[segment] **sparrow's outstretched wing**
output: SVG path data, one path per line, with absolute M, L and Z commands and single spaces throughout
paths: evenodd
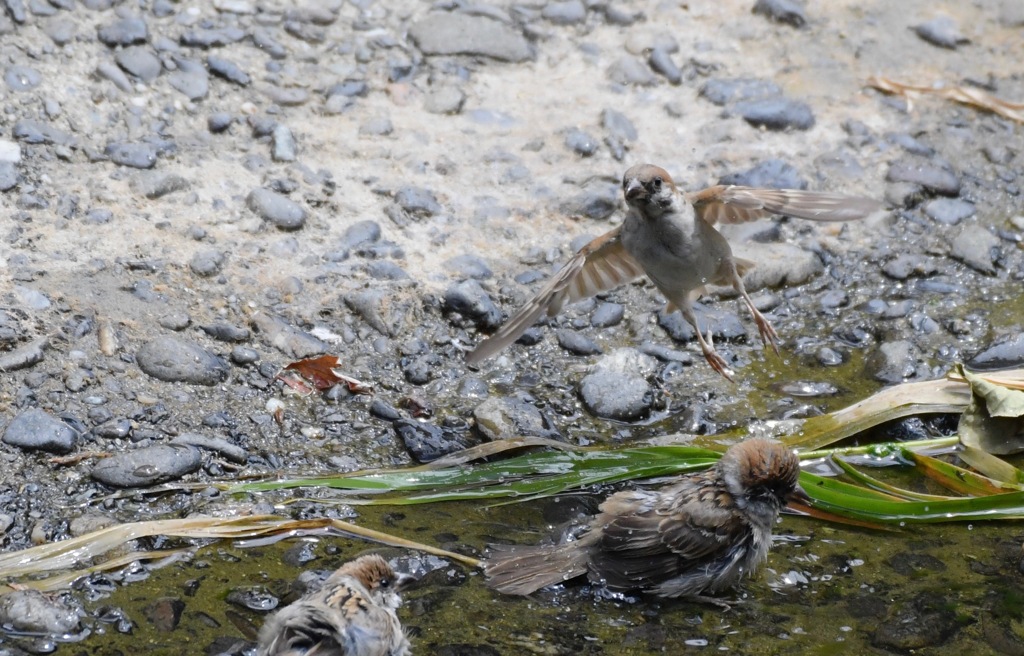
M 752 221 L 774 214 L 785 215 L 805 219 L 827 222 L 859 220 L 883 208 L 882 204 L 872 199 L 830 193 L 794 190 L 758 189 L 746 187 L 719 185 L 685 195 L 687 200 L 693 204 L 698 214 L 703 220 L 712 225 L 716 223 L 728 224 Z
M 544 314 L 552 317 L 566 304 L 621 286 L 644 274 L 643 270 L 633 257 L 626 251 L 620 240 L 620 229 L 616 228 L 585 245 L 531 300 L 511 317 L 495 334 L 481 342 L 466 358 L 467 364 L 474 365 L 496 354 L 515 341 Z

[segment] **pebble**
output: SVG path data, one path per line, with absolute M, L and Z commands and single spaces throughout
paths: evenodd
M 66 635 L 75 634 L 80 631 L 80 615 L 78 610 L 65 604 L 65 595 L 48 594 L 32 589 L 15 589 L 0 596 L 0 623 L 10 630 L 21 634 L 36 635 Z
M 366 266 L 366 270 L 368 275 L 375 279 L 382 280 L 407 280 L 411 279 L 408 273 L 394 262 L 377 260 L 369 262 Z
M 76 22 L 71 20 L 59 17 L 50 18 L 42 22 L 42 28 L 46 35 L 58 46 L 62 46 L 70 42 L 75 38 L 77 27 Z
M 133 88 L 132 82 L 127 76 L 122 69 L 113 62 L 107 61 L 102 61 L 97 66 L 96 72 L 101 78 L 106 79 L 113 83 L 118 89 L 126 93 L 130 93 Z
M 258 351 L 249 347 L 237 346 L 231 350 L 229 357 L 234 364 L 245 366 L 243 365 L 253 364 L 259 361 L 260 355 Z
M 247 328 L 241 327 L 226 323 L 214 323 L 200 326 L 204 333 L 219 341 L 228 342 L 240 342 L 249 341 L 251 334 Z
M 700 95 L 714 104 L 721 106 L 732 105 L 736 103 L 781 96 L 783 91 L 777 84 L 767 79 L 755 78 L 711 78 L 700 88 Z
M 873 633 L 871 643 L 875 647 L 888 651 L 902 653 L 917 652 L 931 648 L 940 648 L 945 644 L 959 631 L 961 624 L 957 619 L 957 613 L 948 605 L 946 597 L 929 592 L 922 593 L 910 601 L 890 605 L 886 617 L 879 622 Z
M 32 367 L 36 364 L 43 361 L 44 357 L 44 349 L 47 345 L 47 340 L 43 338 L 30 343 L 8 352 L 0 353 L 0 371 L 9 372 Z
M 287 356 L 295 359 L 312 357 L 330 351 L 330 346 L 325 342 L 306 332 L 292 326 L 280 319 L 264 312 L 258 312 L 253 315 L 252 323 L 265 342 L 276 348 Z
M 209 131 L 214 134 L 219 134 L 228 130 L 235 121 L 235 117 L 231 114 L 227 112 L 215 112 L 208 117 L 207 123 Z
M 272 160 L 280 162 L 288 162 L 295 161 L 297 156 L 297 145 L 292 131 L 286 126 L 282 124 L 278 124 L 274 129 L 272 133 Z
M 647 378 L 656 368 L 656 361 L 652 357 L 632 348 L 620 348 L 601 358 L 581 381 L 579 387 L 580 397 L 589 411 L 596 416 L 619 421 L 633 421 L 649 414 L 654 395 Z
M 39 450 L 59 454 L 66 454 L 72 452 L 80 439 L 78 433 L 67 423 L 38 408 L 31 408 L 20 413 L 11 420 L 4 432 L 3 443 L 31 451 Z
M 427 463 L 449 454 L 463 449 L 469 446 L 468 439 L 463 435 L 451 429 L 443 428 L 431 423 L 408 419 L 399 419 L 393 423 L 395 431 L 414 460 L 420 463 Z
M 493 273 L 483 258 L 473 254 L 464 254 L 444 261 L 444 265 L 451 277 L 464 279 L 469 278 L 477 280 L 484 280 L 493 277 Z
M 386 136 L 391 135 L 394 131 L 394 126 L 391 120 L 386 117 L 381 116 L 369 119 L 361 124 L 358 131 L 360 136 Z
M 955 21 L 950 16 L 939 16 L 913 27 L 914 32 L 923 40 L 933 45 L 949 49 L 955 49 L 960 45 L 970 42 L 960 31 Z
M 652 86 L 658 84 L 658 78 L 645 63 L 633 56 L 624 55 L 613 63 L 608 70 L 608 76 L 611 81 L 619 85 Z
M 917 350 L 911 342 L 904 340 L 901 340 L 882 344 L 866 358 L 864 368 L 865 374 L 873 379 L 883 383 L 890 384 L 902 383 L 908 378 L 913 376 L 916 370 Z
M 197 61 L 175 56 L 174 61 L 177 68 L 166 76 L 170 86 L 177 90 L 193 101 L 201 100 L 207 96 L 209 89 L 209 80 L 208 73 L 205 67 Z
M 815 125 L 815 118 L 812 109 L 806 103 L 784 98 L 766 98 L 766 99 L 741 102 L 735 105 L 734 110 L 746 121 L 753 126 L 778 131 L 790 129 L 799 130 L 807 130 Z
M 551 439 L 562 439 L 561 435 L 550 419 L 533 404 L 524 398 L 502 396 L 487 399 L 473 409 L 473 415 L 477 429 L 485 438 L 492 441 L 523 436 L 540 437 Z
M 595 309 L 591 315 L 590 322 L 592 327 L 601 328 L 605 328 L 614 326 L 619 324 L 624 317 L 624 306 L 618 303 L 602 302 Z
M 164 69 L 160 59 L 146 46 L 131 46 L 118 51 L 115 55 L 115 60 L 120 67 L 144 82 L 149 83 L 156 79 Z
M 442 208 L 432 192 L 424 188 L 412 186 L 402 186 L 395 194 L 395 201 L 407 215 L 417 218 L 428 218 L 441 212 Z
M 424 109 L 428 112 L 434 114 L 452 115 L 460 113 L 466 100 L 466 95 L 458 86 L 447 84 L 443 84 L 431 89 L 424 99 Z
M 214 452 L 236 464 L 245 464 L 248 460 L 248 454 L 246 450 L 222 438 L 209 436 L 196 433 L 183 433 L 172 439 L 171 444 L 187 445 Z
M 933 275 L 939 271 L 939 265 L 933 260 L 917 254 L 905 254 L 899 256 L 883 265 L 882 270 L 888 277 L 898 280 L 905 280 L 911 277 L 925 277 Z
M 993 343 L 984 347 L 977 353 L 967 360 L 966 365 L 969 369 L 979 371 L 990 371 L 1024 366 L 1024 333 L 1015 333 L 1002 336 Z
M 425 55 L 467 55 L 482 56 L 508 62 L 521 62 L 533 57 L 532 48 L 523 34 L 509 25 L 481 16 L 473 16 L 462 13 L 430 13 L 410 26 L 408 36 Z
M 364 220 L 351 224 L 345 231 L 338 242 L 338 248 L 347 253 L 352 250 L 365 245 L 377 243 L 381 239 L 382 233 L 380 226 L 376 221 L 370 220 Z
M 20 178 L 17 167 L 12 162 L 0 161 L 0 192 L 6 192 L 16 187 L 19 182 Z
M 964 226 L 952 240 L 951 247 L 951 256 L 975 270 L 988 275 L 996 275 L 996 260 L 999 252 L 1000 242 L 998 237 L 977 223 L 972 223 Z
M 100 41 L 111 48 L 118 46 L 129 46 L 134 44 L 147 42 L 149 35 L 146 22 L 140 18 L 123 18 L 110 24 L 99 27 L 97 34 Z
M 681 69 L 674 62 L 670 53 L 666 50 L 662 48 L 654 48 L 650 53 L 648 59 L 648 63 L 653 70 L 667 79 L 671 84 L 676 85 L 681 83 L 683 76 Z
M 191 186 L 189 181 L 178 174 L 170 173 L 156 172 L 141 174 L 133 179 L 130 185 L 134 192 L 149 199 L 156 199 L 175 192 L 188 190 Z
M 572 25 L 579 24 L 585 21 L 587 12 L 586 8 L 581 0 L 566 0 L 558 1 L 547 3 L 542 10 L 541 14 L 544 19 L 556 25 Z
M 37 87 L 42 81 L 42 75 L 35 69 L 31 67 L 20 65 L 12 65 L 5 69 L 4 78 L 5 83 L 9 89 L 15 92 L 22 92 L 29 91 Z
M 593 155 L 597 152 L 599 142 L 592 136 L 588 133 L 578 128 L 570 128 L 566 133 L 564 142 L 567 147 L 581 157 L 589 157 Z
M 197 344 L 177 337 L 163 336 L 150 340 L 141 347 L 136 354 L 136 361 L 141 370 L 154 378 L 167 382 L 180 382 L 210 386 L 223 382 L 228 377 L 229 367 L 224 360 Z
M 445 292 L 443 303 L 445 311 L 456 314 L 469 321 L 481 329 L 492 330 L 501 325 L 502 315 L 487 293 L 476 280 L 471 279 L 453 283 Z
M 182 46 L 203 48 L 222 47 L 239 41 L 246 37 L 246 32 L 238 27 L 229 26 L 224 28 L 208 29 L 201 28 L 184 31 L 179 39 Z
M 566 329 L 560 329 L 556 331 L 556 337 L 560 346 L 571 354 L 583 356 L 598 354 L 603 352 L 599 345 L 584 335 L 574 330 Z
M 251 81 L 251 77 L 237 64 L 225 58 L 213 55 L 209 55 L 206 60 L 206 65 L 211 73 L 240 86 L 248 86 Z
M 808 183 L 795 167 L 780 159 L 770 159 L 759 162 L 751 168 L 741 172 L 730 173 L 720 178 L 719 184 L 728 185 L 736 185 L 763 188 L 790 189 L 808 189 Z
M 285 231 L 298 230 L 304 226 L 307 218 L 307 213 L 302 207 L 287 197 L 265 188 L 256 188 L 247 196 L 247 205 L 252 211 L 278 228 Z
M 795 0 L 757 0 L 751 13 L 761 15 L 774 21 L 791 25 L 798 28 L 803 27 L 809 21 L 802 5 Z
M 406 325 L 411 309 L 408 303 L 399 302 L 392 291 L 380 286 L 348 293 L 344 297 L 345 304 L 368 324 L 383 335 L 391 337 L 401 334 Z
M 124 166 L 141 169 L 149 169 L 155 166 L 158 154 L 156 149 L 153 145 L 146 143 L 134 143 L 114 142 L 106 145 L 105 154 L 112 162 Z
M 887 181 L 894 182 L 907 182 L 922 186 L 933 193 L 955 197 L 959 195 L 961 187 L 960 179 L 955 173 L 933 162 L 919 158 L 909 159 L 904 158 L 896 161 L 891 164 L 886 177 Z
M 946 225 L 955 225 L 975 214 L 976 209 L 974 204 L 957 198 L 939 198 L 930 201 L 924 205 L 924 213 L 937 222 Z
M 93 478 L 102 483 L 119 488 L 148 487 L 178 479 L 199 469 L 202 464 L 202 455 L 198 449 L 186 444 L 160 444 L 114 454 L 97 462 L 90 473 Z
M 13 125 L 12 136 L 18 140 L 30 144 L 44 144 L 67 145 L 73 143 L 74 139 L 70 134 L 43 122 L 32 119 L 20 119 Z
M 746 337 L 746 329 L 738 314 L 724 309 L 711 309 L 700 303 L 694 303 L 694 310 L 698 323 L 706 334 L 710 328 L 714 341 L 731 341 Z M 658 324 L 675 341 L 684 343 L 697 339 L 694 330 L 678 311 L 674 311 L 669 315 L 664 309 L 659 311 L 657 316 Z

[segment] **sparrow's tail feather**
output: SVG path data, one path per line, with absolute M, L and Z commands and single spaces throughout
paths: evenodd
M 556 545 L 527 546 L 491 545 L 489 557 L 485 560 L 485 570 L 488 586 L 504 594 L 528 595 L 542 588 L 564 582 L 587 573 L 589 541 L 585 538 Z

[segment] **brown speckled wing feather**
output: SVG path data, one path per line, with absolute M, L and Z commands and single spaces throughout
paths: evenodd
M 866 217 L 883 208 L 880 203 L 871 199 L 830 193 L 794 190 L 759 189 L 739 186 L 719 185 L 686 195 L 687 200 L 693 204 L 699 216 L 710 224 L 720 223 L 725 224 L 748 222 L 774 214 L 785 215 L 805 219 L 828 222 L 858 220 Z
M 566 304 L 615 288 L 643 275 L 644 271 L 622 245 L 618 228 L 595 239 L 579 250 L 576 254 L 529 302 L 512 316 L 495 334 L 481 342 L 465 359 L 468 364 L 473 365 L 496 354 L 515 341 L 543 315 L 553 316 Z

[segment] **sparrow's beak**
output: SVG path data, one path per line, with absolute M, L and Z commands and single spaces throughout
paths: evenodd
M 799 503 L 808 506 L 813 505 L 813 500 L 799 484 L 797 484 L 794 489 L 789 495 L 787 501 Z
M 642 196 L 645 192 L 643 185 L 636 179 L 634 178 L 627 181 L 624 191 L 625 198 L 628 200 L 634 200 Z

